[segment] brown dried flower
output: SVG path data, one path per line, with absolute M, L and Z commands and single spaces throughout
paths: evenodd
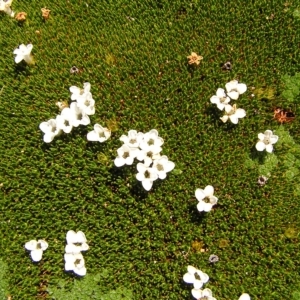
M 45 8 L 43 8 L 41 9 L 42 13 L 42 16 L 45 20 L 49 19 L 50 14 L 50 10 Z
M 193 65 L 199 65 L 201 60 L 203 59 L 203 57 L 194 52 L 192 52 L 191 55 L 187 56 L 188 60 L 189 58 L 188 64 Z
M 16 20 L 22 22 L 26 20 L 27 14 L 28 13 L 23 12 L 19 12 L 15 17 Z

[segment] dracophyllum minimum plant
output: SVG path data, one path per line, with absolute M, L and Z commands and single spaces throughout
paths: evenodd
M 15 13 L 12 11 L 11 6 L 13 0 L 0 0 L 0 11 L 1 11 L 9 15 L 9 16 L 14 17 Z
M 257 150 L 260 151 L 266 150 L 267 152 L 272 153 L 273 151 L 273 144 L 275 144 L 278 140 L 279 138 L 276 134 L 275 136 L 271 130 L 267 130 L 263 133 L 259 133 L 258 136 L 259 141 L 257 142 L 256 147 Z
M 207 186 L 206 186 L 204 190 L 202 189 L 196 189 L 195 194 L 195 196 L 199 202 L 197 205 L 197 207 L 198 211 L 202 212 L 203 211 L 208 213 L 217 202 L 218 200 L 218 198 L 214 196 L 214 190 L 213 186 L 209 185 Z
M 235 104 L 232 106 L 228 104 L 225 106 L 225 110 L 226 114 L 224 116 L 219 119 L 223 120 L 221 121 L 225 123 L 229 120 L 228 119 L 234 124 L 237 124 L 239 119 L 244 118 L 246 115 L 245 109 L 237 108 L 236 104 Z
M 16 63 L 20 63 L 23 59 L 27 64 L 31 65 L 34 64 L 34 60 L 32 55 L 31 53 L 33 46 L 32 44 L 28 44 L 27 46 L 23 44 L 19 45 L 19 48 L 15 49 L 13 52 L 15 55 L 16 53 L 15 61 Z
M 36 262 L 40 261 L 42 259 L 43 251 L 45 251 L 48 247 L 48 243 L 44 240 L 41 239 L 37 241 L 36 240 L 32 240 L 28 242 L 25 244 L 25 248 L 30 251 L 31 251 L 30 254 L 33 261 Z

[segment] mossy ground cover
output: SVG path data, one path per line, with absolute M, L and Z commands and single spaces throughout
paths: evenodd
M 0 102 L 1 114 L 0 173 L 1 195 L 0 248 L 7 285 L 1 283 L 1 295 L 11 295 L 12 299 L 100 299 L 100 294 L 106 299 L 191 299 L 190 287 L 181 280 L 188 264 L 198 267 L 210 276 L 209 287 L 217 299 L 236 299 L 245 291 L 254 299 L 281 299 L 299 296 L 299 273 L 300 189 L 299 185 L 300 151 L 299 94 L 297 90 L 299 73 L 300 33 L 297 1 L 230 1 L 169 0 L 145 1 L 34 1 L 28 3 L 14 0 L 13 11 L 27 11 L 28 19 L 23 26 L 7 15 L 0 15 Z M 136 166 L 117 168 L 112 163 L 121 144 L 119 137 L 132 129 L 144 132 L 156 128 L 165 141 L 162 152 L 177 165 L 164 181 L 156 182 L 151 192 L 145 192 L 135 178 Z M 46 145 L 38 124 L 58 115 L 56 102 L 70 99 L 69 86 L 82 86 L 83 82 L 91 82 L 97 113 L 91 117 L 92 122 L 116 127 L 110 140 L 103 144 L 87 142 L 86 135 L 93 125 L 78 128 Z M 248 85 L 248 90 L 236 103 L 247 111 L 247 116 L 236 125 L 222 123 L 219 118 L 221 114 L 209 100 L 216 90 L 234 78 Z M 85 255 L 88 277 L 80 279 L 64 272 L 63 258 L 66 231 L 81 230 L 86 234 L 90 248 Z M 195 188 L 204 188 L 208 184 L 214 185 L 219 202 L 208 214 L 199 214 L 196 208 Z M 274 154 L 266 155 L 256 151 L 257 134 L 268 129 L 274 130 L 280 136 Z M 21 43 L 32 43 L 36 66 L 15 65 L 12 51 Z M 24 247 L 26 241 L 45 238 L 49 244 L 40 263 L 34 265 Z M 278 106 L 292 111 L 297 115 L 293 122 L 280 125 L 273 118 L 273 109 Z M 204 58 L 198 68 L 189 68 L 186 57 L 194 50 Z M 43 22 L 40 9 L 45 6 L 52 10 L 50 19 Z M 256 180 L 260 174 L 270 177 L 265 186 L 259 187 Z M 233 65 L 232 71 L 223 71 L 220 66 L 230 59 Z M 207 261 L 210 254 L 218 254 L 220 261 L 213 265 Z M 81 70 L 73 76 L 69 70 L 74 64 Z

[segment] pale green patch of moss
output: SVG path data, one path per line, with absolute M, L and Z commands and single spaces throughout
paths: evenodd
M 56 287 L 50 286 L 48 290 L 51 299 L 56 300 L 89 300 L 93 299 L 98 300 L 133 300 L 133 295 L 131 291 L 125 288 L 118 288 L 114 290 L 108 292 L 104 292 L 102 283 L 102 279 L 108 275 L 108 271 L 104 270 L 100 275 L 100 273 L 95 275 L 91 274 L 87 274 L 84 278 L 79 279 L 75 279 L 73 283 L 69 284 L 62 280 Z

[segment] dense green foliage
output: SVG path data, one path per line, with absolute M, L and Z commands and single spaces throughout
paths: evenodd
M 246 291 L 254 299 L 274 300 L 288 298 L 299 288 L 299 235 L 300 229 L 299 146 L 299 86 L 294 79 L 299 77 L 300 37 L 299 30 L 300 20 L 295 12 L 297 6 L 284 0 L 272 1 L 265 0 L 237 1 L 164 0 L 48 1 L 13 1 L 13 11 L 27 11 L 28 19 L 22 26 L 5 14 L 0 14 L 0 108 L 1 112 L 0 143 L 0 242 L 1 257 L 9 267 L 7 273 L 8 291 L 12 298 L 20 300 L 52 298 L 47 292 L 63 283 L 63 295 L 82 289 L 93 276 L 81 279 L 64 272 L 63 257 L 67 230 L 82 230 L 86 235 L 91 249 L 84 254 L 88 274 L 97 274 L 105 268 L 108 272 L 97 284 L 97 292 L 107 296 L 113 291 L 132 291 L 132 299 L 190 299 L 191 286 L 182 282 L 187 265 L 198 267 L 210 276 L 209 287 L 217 299 L 233 300 Z M 152 190 L 147 194 L 135 178 L 136 166 L 117 168 L 112 164 L 121 143 L 118 138 L 132 128 L 144 132 L 156 128 L 164 140 L 163 151 L 177 166 L 164 181 L 155 182 Z M 96 114 L 91 117 L 92 125 L 77 128 L 47 144 L 43 142 L 39 124 L 58 115 L 57 101 L 68 101 L 70 85 L 80 86 L 87 81 L 91 83 L 93 96 L 96 101 Z M 233 78 L 247 84 L 249 90 L 235 103 L 246 110 L 247 116 L 236 125 L 222 123 L 219 118 L 222 114 L 208 99 Z M 195 188 L 203 188 L 209 184 L 213 185 L 219 201 L 212 211 L 206 214 L 197 213 Z M 273 154 L 256 153 L 257 134 L 267 129 L 276 130 L 280 138 Z M 102 144 L 88 142 L 85 136 L 95 122 L 105 126 L 113 124 L 117 127 L 108 141 Z M 21 43 L 32 43 L 36 64 L 32 67 L 15 64 L 12 52 Z M 49 244 L 40 263 L 34 265 L 24 247 L 26 241 L 45 238 Z M 291 110 L 297 115 L 294 121 L 279 126 L 273 118 L 273 110 L 276 106 Z M 204 57 L 198 68 L 189 68 L 186 57 L 193 50 Z M 270 174 L 266 186 L 258 187 L 257 180 L 261 170 Z M 43 22 L 40 9 L 46 5 L 51 11 L 50 19 Z M 221 260 L 214 265 L 208 263 L 208 256 L 215 253 Z M 293 84 L 291 98 L 286 99 L 287 80 Z M 230 59 L 233 69 L 226 72 L 220 67 Z M 82 72 L 72 76 L 69 70 L 75 64 Z

